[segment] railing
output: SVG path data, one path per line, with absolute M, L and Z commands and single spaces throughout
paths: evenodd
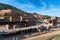
M 35 30 L 33 29 L 37 29 L 37 30 L 39 33 L 44 31 L 50 31 L 51 28 L 48 30 L 45 28 L 41 28 L 41 26 L 37 25 L 36 26 L 32 26 L 19 28 L 13 29 L 4 29 L 0 30 L 0 34 L 4 33 L 3 34 L 15 33 L 19 31 L 31 30 L 31 29 Z M 42 31 L 41 32 L 41 30 L 42 30 Z

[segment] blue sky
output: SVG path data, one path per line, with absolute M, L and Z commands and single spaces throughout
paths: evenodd
M 3 3 L 11 5 L 24 11 L 34 13 L 32 12 L 36 12 L 36 13 L 45 15 L 56 16 L 60 17 L 60 0 L 0 0 L 0 3 Z

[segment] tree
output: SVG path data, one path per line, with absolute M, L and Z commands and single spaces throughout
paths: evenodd
M 48 19 L 50 19 L 50 16 L 46 15 L 45 17 Z

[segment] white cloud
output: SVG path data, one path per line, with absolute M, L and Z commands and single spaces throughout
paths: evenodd
M 60 8 L 56 8 L 54 7 L 48 10 L 45 10 L 38 12 L 45 15 L 55 16 L 59 16 L 60 14 Z
M 20 4 L 20 7 L 25 8 L 34 8 L 36 7 L 32 4 L 30 3 L 28 4 Z
M 17 2 L 16 1 L 18 0 L 0 0 L 1 3 L 9 4 L 13 6 L 13 5 L 18 8 L 35 8 L 35 7 L 31 2 L 30 4 L 29 0 L 25 0 L 28 2 L 24 4 Z M 21 0 L 21 1 L 22 1 L 23 0 Z
M 38 11 L 36 11 L 37 13 L 45 15 L 56 16 L 60 15 L 60 8 L 55 6 L 52 4 L 47 5 L 46 2 L 41 1 L 42 6 L 43 5 L 41 9 Z

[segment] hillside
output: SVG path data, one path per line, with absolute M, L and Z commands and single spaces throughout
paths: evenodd
M 9 9 L 11 9 L 17 12 L 19 12 L 28 13 L 23 11 L 22 10 L 18 9 L 17 8 L 7 4 L 0 3 L 0 10 Z
M 14 11 L 18 13 L 20 13 L 20 12 L 24 14 L 29 12 L 26 12 L 20 9 L 17 9 L 17 8 L 7 4 L 0 3 L 0 10 L 12 9 Z M 45 18 L 49 19 L 50 17 L 51 16 L 43 15 Z

